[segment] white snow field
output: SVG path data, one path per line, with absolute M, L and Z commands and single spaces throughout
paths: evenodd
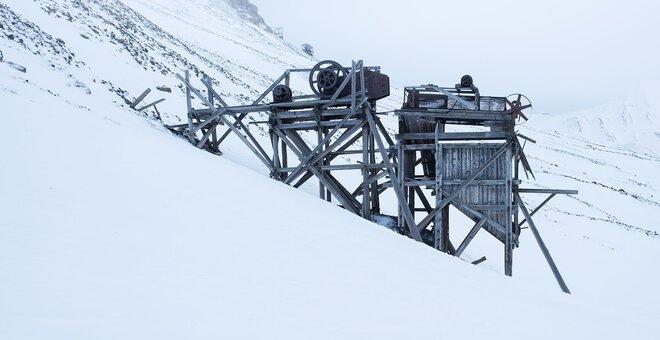
M 528 187 L 555 187 L 581 190 L 578 196 L 554 198 L 535 220 L 573 294 L 561 294 L 529 231 L 523 230 L 520 247 L 514 253 L 514 278 L 502 275 L 502 247 L 486 233 L 479 233 L 461 259 L 448 256 L 272 179 L 237 138 L 229 138 L 220 157 L 198 150 L 153 119 L 154 110 L 142 115 L 126 105 L 148 87 L 168 85 L 174 93 L 152 92 L 145 102 L 166 98 L 158 107 L 166 124 L 179 122 L 186 108 L 182 90 L 174 75 L 190 68 L 195 79 L 205 73 L 216 79 L 221 93 L 237 104 L 257 97 L 284 69 L 315 64 L 292 46 L 243 19 L 223 0 L 112 0 L 2 0 L 0 8 L 0 116 L 4 125 L 0 138 L 0 339 L 404 339 L 408 338 L 521 339 L 658 339 L 660 335 L 660 223 L 660 159 L 658 155 L 657 112 L 645 103 L 624 104 L 631 124 L 617 128 L 617 108 L 553 116 L 537 115 L 519 130 L 539 142 L 525 146 L 537 179 L 524 184 Z M 469 229 L 459 222 L 451 236 L 457 240 Z M 489 260 L 475 267 L 468 262 L 485 254 Z M 524 198 L 532 208 L 545 198 L 529 196 Z M 397 106 L 395 94 L 384 106 Z M 420 79 L 420 83 L 444 81 Z M 603 128 L 591 127 L 600 120 Z

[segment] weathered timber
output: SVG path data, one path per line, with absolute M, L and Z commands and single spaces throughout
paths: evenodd
M 516 197 L 518 198 L 519 204 L 521 211 L 525 217 L 528 221 L 531 230 L 533 234 L 535 239 L 539 246 L 559 285 L 561 289 L 564 293 L 570 294 L 570 291 L 559 271 L 548 249 L 540 235 L 526 207 L 519 194 L 515 193 Z

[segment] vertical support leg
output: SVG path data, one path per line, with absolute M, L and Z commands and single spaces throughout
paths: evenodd
M 288 155 L 287 146 L 285 142 L 281 140 L 281 158 L 282 168 L 287 168 L 288 166 Z M 283 172 L 281 176 L 281 180 L 283 181 L 287 178 L 288 174 L 289 173 Z
M 408 151 L 405 156 L 406 164 L 405 162 L 406 173 L 406 177 L 411 179 L 415 178 L 416 165 L 415 164 L 417 155 L 417 151 Z M 404 183 L 404 192 L 407 192 L 408 207 L 412 213 L 413 217 L 415 216 L 416 200 L 415 190 L 413 186 L 407 186 L 406 187 Z
M 368 166 L 370 164 L 369 145 L 370 134 L 369 133 L 368 124 L 365 124 L 362 128 L 362 184 L 363 188 L 362 197 L 362 217 L 366 219 L 371 220 L 371 204 L 370 200 L 371 198 L 370 187 L 367 183 L 370 177 L 370 170 Z
M 446 205 L 442 210 L 440 214 L 442 217 L 442 226 L 441 224 L 442 232 L 442 241 L 444 252 L 451 253 L 455 250 L 454 249 L 449 238 L 449 213 L 450 205 Z
M 325 195 L 327 202 L 332 202 L 332 194 L 330 189 L 326 187 L 326 191 Z M 332 158 L 327 156 L 326 157 L 327 160 L 326 165 L 331 165 L 331 162 Z M 328 128 L 324 128 L 324 136 L 327 137 L 329 130 Z M 330 141 L 328 140 L 325 145 L 325 148 L 328 149 L 330 148 Z M 327 172 L 330 177 L 331 173 L 329 169 Z
M 277 180 L 281 180 L 282 173 L 281 170 L 281 166 L 279 150 L 279 146 L 280 140 L 278 135 L 274 133 L 272 125 L 269 132 L 271 140 L 273 152 L 273 169 L 271 177 Z
M 505 248 L 504 254 L 505 268 L 505 275 L 512 276 L 513 256 L 513 252 L 515 245 L 513 239 L 514 234 L 512 216 L 512 203 L 513 199 L 512 182 L 512 149 L 510 146 L 501 157 L 505 157 L 505 175 L 507 179 L 506 182 L 506 220 L 504 225 L 506 229 Z
M 440 205 L 444 197 L 443 194 L 443 173 L 442 169 L 443 159 L 443 154 L 442 145 L 439 141 L 439 133 L 441 132 L 440 123 L 436 123 L 435 132 L 435 167 L 436 208 Z M 434 220 L 434 247 L 443 252 L 447 252 L 448 248 L 448 225 L 445 220 L 445 208 L 443 208 L 441 212 L 436 214 Z
M 206 80 L 208 80 L 203 84 L 207 84 L 207 89 L 208 101 L 214 106 L 215 98 L 213 94 L 213 83 L 211 79 L 206 76 Z M 217 125 L 214 124 L 214 125 L 209 128 L 213 131 L 211 131 L 211 148 L 214 152 L 219 150 L 215 147 L 217 142 Z M 189 79 L 186 80 L 189 81 Z
M 191 143 L 195 144 L 195 135 L 193 131 L 193 121 L 192 102 L 192 98 L 191 89 L 186 85 L 186 99 L 187 107 L 188 129 L 188 136 Z M 185 79 L 188 84 L 190 84 L 190 74 L 189 70 L 185 70 Z
M 404 179 L 408 179 L 412 180 L 415 179 L 416 165 L 416 161 L 417 151 L 404 151 Z M 414 186 L 412 185 L 406 185 L 404 180 L 401 184 L 403 190 L 404 196 L 408 207 L 414 218 L 415 214 L 416 196 Z
M 405 158 L 404 145 L 402 141 L 399 141 L 397 145 L 397 151 L 398 157 L 397 155 L 398 165 L 397 163 L 398 172 L 397 174 L 399 183 L 405 188 L 405 171 L 404 167 L 405 163 Z M 399 230 L 405 230 L 405 220 L 402 209 L 400 203 L 398 206 L 398 226 Z M 405 197 L 406 190 L 402 190 L 404 191 L 404 200 L 408 201 L 406 195 Z
M 321 145 L 323 142 L 324 137 L 323 136 L 323 129 L 321 125 L 320 124 L 317 127 L 317 145 L 319 145 L 319 152 L 323 151 L 325 145 Z M 320 180 L 319 182 L 319 197 L 323 200 L 325 200 L 325 192 L 326 190 L 324 186 Z M 318 165 L 321 166 L 325 165 L 325 157 L 318 161 Z M 325 170 L 320 170 L 321 175 L 325 177 Z M 320 123 L 320 113 L 318 113 L 319 120 L 319 124 Z
M 371 197 L 372 211 L 380 213 L 380 204 L 379 197 L 380 193 L 379 190 L 378 181 L 376 181 L 370 185 L 371 189 Z M 371 132 L 369 140 L 369 156 L 371 164 L 376 164 L 375 149 L 375 143 L 373 133 L 379 133 L 377 132 Z M 379 171 L 375 169 L 371 171 L 370 176 L 375 176 Z

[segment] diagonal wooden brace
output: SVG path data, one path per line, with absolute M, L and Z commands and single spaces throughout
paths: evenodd
M 564 293 L 570 294 L 570 291 L 562 277 L 555 263 L 537 229 L 520 195 L 516 191 L 515 195 L 519 203 L 520 209 L 523 214 L 528 222 L 533 235 L 539 246 L 559 285 L 561 289 Z

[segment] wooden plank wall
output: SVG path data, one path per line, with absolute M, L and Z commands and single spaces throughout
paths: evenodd
M 508 225 L 507 206 L 511 204 L 511 192 L 507 185 L 508 176 L 507 166 L 511 167 L 508 151 L 501 156 L 469 185 L 459 193 L 457 199 L 491 218 L 503 226 Z M 463 144 L 442 144 L 443 158 L 442 162 L 443 176 L 443 189 L 448 192 L 454 192 L 464 180 L 468 178 L 472 173 L 491 158 L 504 144 L 500 143 L 465 143 Z

